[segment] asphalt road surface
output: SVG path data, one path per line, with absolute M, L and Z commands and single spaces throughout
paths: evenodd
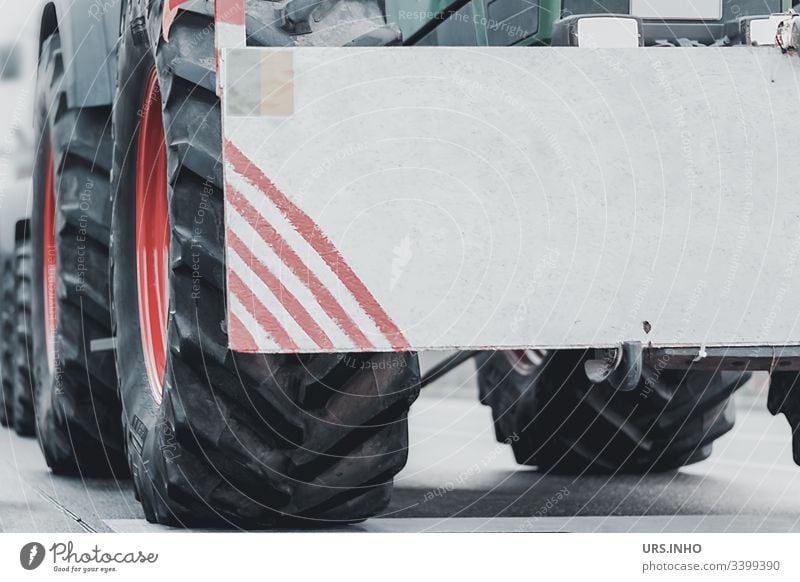
M 766 410 L 763 391 L 752 385 L 737 396 L 737 424 L 735 430 L 718 441 L 711 459 L 675 472 L 647 476 L 583 477 L 579 479 L 547 475 L 515 465 L 510 449 L 494 441 L 489 410 L 478 403 L 472 364 L 467 364 L 426 391 L 412 409 L 410 421 L 411 449 L 407 468 L 398 476 L 393 502 L 385 515 L 359 525 L 342 528 L 346 531 L 496 531 L 529 532 L 575 531 L 708 532 L 800 531 L 800 469 L 792 462 L 790 432 L 784 417 L 772 417 Z M 21 438 L 6 430 L 0 431 L 0 532 L 179 531 L 146 523 L 128 481 L 103 480 L 55 477 L 47 471 L 35 440 Z M 424 356 L 423 363 L 431 364 L 439 356 Z

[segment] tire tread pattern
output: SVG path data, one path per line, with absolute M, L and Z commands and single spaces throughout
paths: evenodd
M 68 106 L 64 86 L 64 66 L 58 32 L 43 42 L 37 86 L 37 130 L 41 138 L 34 179 L 39 185 L 34 192 L 36 207 L 42 206 L 47 142 L 52 151 L 57 200 L 56 205 L 57 284 L 56 363 L 54 373 L 49 368 L 43 330 L 44 313 L 42 293 L 34 296 L 32 319 L 34 377 L 38 396 L 37 433 L 46 461 L 53 471 L 60 474 L 89 476 L 126 473 L 121 423 L 121 406 L 118 394 L 113 351 L 92 352 L 90 342 L 111 337 L 109 270 L 110 178 L 112 147 L 110 129 L 111 107 L 76 108 Z M 43 219 L 33 216 L 34 263 L 43 260 L 42 242 Z M 31 279 L 34 291 L 44 278 L 34 264 Z
M 646 365 L 638 388 L 630 392 L 620 392 L 605 384 L 592 385 L 585 376 L 583 363 L 590 357 L 585 350 L 558 350 L 550 353 L 541 365 L 529 376 L 519 375 L 503 352 L 485 352 L 477 358 L 481 401 L 492 408 L 498 440 L 511 443 L 517 460 L 521 464 L 537 466 L 540 470 L 568 474 L 598 473 L 602 474 L 655 472 L 670 470 L 705 459 L 711 454 L 711 443 L 733 427 L 734 407 L 730 396 L 750 377 L 747 373 L 684 370 L 662 370 Z
M 13 338 L 14 345 L 13 354 L 13 387 L 14 391 L 13 404 L 13 423 L 15 431 L 21 436 L 35 436 L 35 409 L 34 386 L 32 374 L 31 315 L 31 278 L 32 252 L 30 240 L 26 237 L 16 242 L 15 249 L 15 293 L 14 316 L 15 326 Z

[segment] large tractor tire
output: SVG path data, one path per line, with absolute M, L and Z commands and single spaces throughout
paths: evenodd
M 0 373 L 2 384 L 0 408 L 0 425 L 7 427 L 12 426 L 13 420 L 14 363 L 14 338 L 15 320 L 14 316 L 15 294 L 15 279 L 14 258 L 10 256 L 4 259 L 2 265 L 2 279 L 0 279 L 0 295 L 2 303 L 0 307 L 0 332 L 1 336 L 0 343 Z
M 173 525 L 210 525 L 252 528 L 286 524 L 350 523 L 381 513 L 388 504 L 395 476 L 407 462 L 407 411 L 419 392 L 419 368 L 416 354 L 375 354 L 259 355 L 235 353 L 228 349 L 224 237 L 221 114 L 216 85 L 212 2 L 183 3 L 165 44 L 162 38 L 162 2 L 131 1 L 124 15 L 119 53 L 119 78 L 114 114 L 113 293 L 119 376 L 129 461 L 137 495 L 149 521 Z M 276 28 L 276 3 L 247 2 L 251 44 L 292 43 L 296 39 Z M 320 23 L 346 33 L 357 14 L 379 14 L 377 2 L 343 2 Z
M 585 350 L 560 350 L 549 353 L 540 364 L 532 362 L 525 352 L 484 352 L 477 357 L 481 401 L 492 408 L 497 439 L 512 445 L 516 460 L 521 464 L 535 466 L 541 471 L 565 474 L 600 474 L 656 472 L 670 470 L 706 459 L 711 453 L 711 443 L 734 427 L 734 405 L 730 397 L 750 376 L 736 372 L 721 372 L 660 370 L 645 364 L 640 385 L 631 392 L 621 392 L 606 384 L 592 384 L 586 377 L 583 364 L 591 355 Z
M 108 251 L 110 215 L 110 171 L 113 148 L 110 137 L 110 108 L 70 108 L 63 84 L 64 66 L 58 32 L 44 41 L 41 51 L 36 93 L 35 126 L 38 140 L 33 179 L 34 191 L 32 228 L 33 262 L 31 270 L 32 294 L 31 317 L 32 321 L 34 378 L 37 392 L 37 434 L 47 463 L 53 471 L 63 474 L 102 475 L 126 470 L 121 424 L 121 406 L 118 398 L 111 327 Z
M 15 323 L 13 357 L 14 366 L 13 371 L 13 426 L 19 436 L 34 436 L 36 418 L 34 409 L 35 397 L 31 366 L 32 356 L 31 333 L 31 263 L 32 259 L 31 244 L 28 234 L 29 223 L 22 223 L 15 247 L 15 294 L 14 317 Z

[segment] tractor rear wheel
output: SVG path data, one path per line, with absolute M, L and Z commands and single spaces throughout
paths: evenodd
M 531 362 L 524 352 L 486 352 L 477 357 L 481 401 L 492 408 L 497 439 L 511 444 L 519 464 L 536 466 L 542 471 L 567 474 L 598 473 L 602 474 L 655 472 L 675 469 L 707 458 L 711 453 L 711 443 L 734 427 L 734 407 L 730 397 L 750 376 L 736 372 L 720 372 L 661 370 L 645 365 L 639 388 L 629 392 L 621 392 L 606 384 L 592 384 L 585 376 L 584 363 L 591 355 L 586 350 L 560 350 L 548 353 L 542 362 Z
M 34 410 L 35 402 L 34 386 L 31 368 L 32 357 L 31 334 L 31 274 L 32 254 L 27 221 L 20 230 L 15 247 L 15 303 L 13 308 L 15 327 L 12 341 L 14 345 L 13 350 L 13 426 L 19 436 L 34 436 L 36 419 Z
M 120 389 L 123 401 L 128 457 L 137 495 L 149 521 L 175 525 L 271 526 L 280 523 L 356 522 L 374 515 L 387 507 L 395 476 L 405 464 L 408 450 L 407 411 L 419 391 L 419 369 L 416 354 L 366 354 L 266 355 L 233 353 L 228 347 L 220 101 L 216 95 L 213 16 L 211 2 L 192 2 L 182 5 L 171 28 L 169 43 L 162 41 L 162 2 L 128 2 L 119 49 L 119 75 L 114 119 L 113 292 Z M 257 2 L 248 22 L 268 13 L 259 30 L 269 38 L 292 40 L 276 29 L 272 3 Z M 372 3 L 352 3 L 359 10 Z
M 35 103 L 35 127 L 38 140 L 33 179 L 33 208 L 37 209 L 32 218 L 31 319 L 34 377 L 37 397 L 37 435 L 47 463 L 53 471 L 63 474 L 101 475 L 125 470 L 121 424 L 121 408 L 117 392 L 110 316 L 108 251 L 110 214 L 110 173 L 112 150 L 110 131 L 110 107 L 81 108 L 70 106 L 63 81 L 65 65 L 57 31 L 44 41 L 41 51 Z

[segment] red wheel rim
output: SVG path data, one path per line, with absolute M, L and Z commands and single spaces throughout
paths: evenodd
M 170 233 L 167 172 L 166 143 L 161 111 L 162 103 L 157 73 L 154 67 L 148 77 L 142 103 L 136 174 L 136 247 L 139 318 L 144 359 L 150 387 L 156 400 L 161 401 L 166 365 L 166 351 L 168 308 L 168 260 Z
M 57 315 L 56 289 L 57 283 L 57 254 L 55 230 L 55 199 L 54 172 L 52 148 L 48 152 L 45 182 L 45 194 L 43 220 L 43 276 L 45 343 L 49 369 L 52 373 L 55 367 L 55 335 Z

